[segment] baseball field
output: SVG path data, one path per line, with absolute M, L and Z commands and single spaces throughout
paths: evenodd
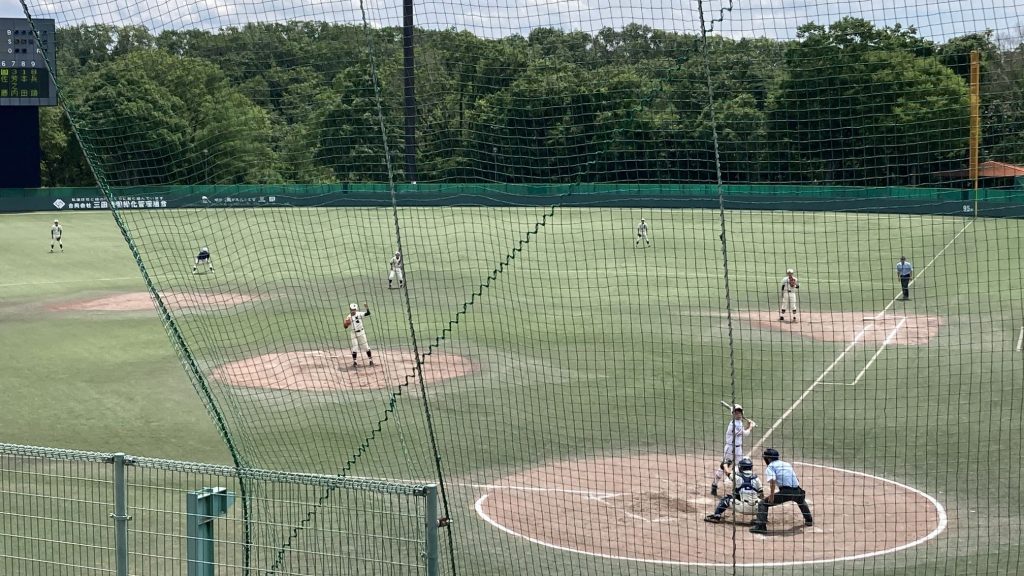
M 440 483 L 445 495 L 445 569 L 462 574 L 665 574 L 738 572 L 753 574 L 1014 574 L 1021 551 L 1020 477 L 1024 370 L 1023 225 L 1019 220 L 826 212 L 733 211 L 726 214 L 726 255 L 717 210 L 451 207 L 386 209 L 223 209 L 122 212 L 151 286 L 160 293 L 166 317 L 156 311 L 135 258 L 109 213 L 61 212 L 65 251 L 49 253 L 51 213 L 0 215 L 0 342 L 5 413 L 0 420 L 0 442 L 130 454 L 263 468 Z M 760 449 L 773 446 L 796 468 L 815 514 L 815 526 L 805 529 L 793 505 L 772 509 L 769 535 L 750 534 L 745 523 L 704 524 L 717 500 L 707 494 L 730 416 L 720 401 L 741 403 L 757 425 L 744 444 L 761 474 Z M 353 368 L 342 320 L 350 302 L 372 310 L 364 322 L 377 365 Z M 778 321 L 779 285 L 788 267 L 800 278 L 798 322 Z M 394 216 L 400 224 L 407 288 L 387 289 L 387 261 L 396 250 Z M 915 266 L 910 300 L 903 301 L 893 265 L 903 254 Z M 191 274 L 198 247 L 209 246 L 216 272 Z M 641 216 L 649 223 L 651 246 L 634 243 Z

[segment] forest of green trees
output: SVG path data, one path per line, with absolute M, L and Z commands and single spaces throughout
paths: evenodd
M 982 52 L 982 159 L 1024 163 L 1024 44 L 1004 41 L 987 32 L 958 37 L 941 44 L 921 38 L 913 28 L 879 28 L 864 20 L 847 18 L 828 26 L 804 24 L 793 40 L 702 38 L 635 25 L 590 34 L 543 28 L 524 36 L 488 39 L 457 31 L 416 30 L 417 162 L 421 182 L 715 182 L 716 176 L 712 115 L 716 121 L 723 180 L 728 183 L 809 183 L 854 185 L 918 185 L 967 166 L 969 129 L 968 66 L 970 50 Z M 83 25 L 58 30 L 58 79 L 71 121 L 57 108 L 41 109 L 44 186 L 90 185 L 95 181 L 70 126 L 73 121 L 101 176 L 112 185 L 360 182 L 389 180 L 383 126 L 395 181 L 404 181 L 402 44 L 401 29 L 291 21 L 210 31 L 178 30 L 154 34 L 144 28 Z

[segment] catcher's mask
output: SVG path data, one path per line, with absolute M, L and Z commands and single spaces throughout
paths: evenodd
M 748 458 L 742 458 L 738 464 L 738 468 L 741 473 L 746 472 L 751 472 L 753 468 L 753 462 Z

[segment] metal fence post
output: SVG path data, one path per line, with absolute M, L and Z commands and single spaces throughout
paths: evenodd
M 116 576 L 128 576 L 128 528 L 127 524 L 131 517 L 127 515 L 126 476 L 126 459 L 124 453 L 115 453 L 111 461 L 114 467 L 114 512 L 109 516 L 114 519 L 115 527 L 115 552 Z
M 235 501 L 235 494 L 223 487 L 206 487 L 200 490 L 187 492 L 186 498 L 187 576 L 215 576 L 215 543 L 214 520 L 225 515 Z
M 425 503 L 424 525 L 425 531 L 425 546 L 424 557 L 427 576 L 439 576 L 439 570 L 438 530 L 439 526 L 437 494 L 437 486 L 432 484 L 424 487 Z

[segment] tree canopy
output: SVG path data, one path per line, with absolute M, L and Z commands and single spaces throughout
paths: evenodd
M 877 27 L 863 19 L 845 18 L 827 26 L 811 23 L 798 27 L 795 40 L 702 38 L 633 24 L 592 34 L 540 28 L 528 35 L 487 40 L 456 30 L 416 30 L 417 160 L 420 181 L 583 182 L 712 182 L 716 179 L 714 136 L 725 182 L 797 182 L 858 185 L 911 185 L 927 182 L 932 174 L 963 168 L 967 159 L 969 51 L 983 54 L 983 155 L 1005 161 L 1024 163 L 1024 46 L 998 47 L 989 32 L 958 37 L 939 45 L 920 37 L 914 28 Z M 89 185 L 94 177 L 82 154 L 85 148 L 98 174 L 114 185 L 152 184 L 386 182 L 389 157 L 395 180 L 404 181 L 402 30 L 310 22 L 290 22 L 221 29 L 165 31 L 155 36 L 140 26 L 81 25 L 58 30 L 58 78 L 71 121 L 50 110 L 42 111 L 43 183 L 52 186 Z M 72 137 L 72 120 L 82 142 Z

